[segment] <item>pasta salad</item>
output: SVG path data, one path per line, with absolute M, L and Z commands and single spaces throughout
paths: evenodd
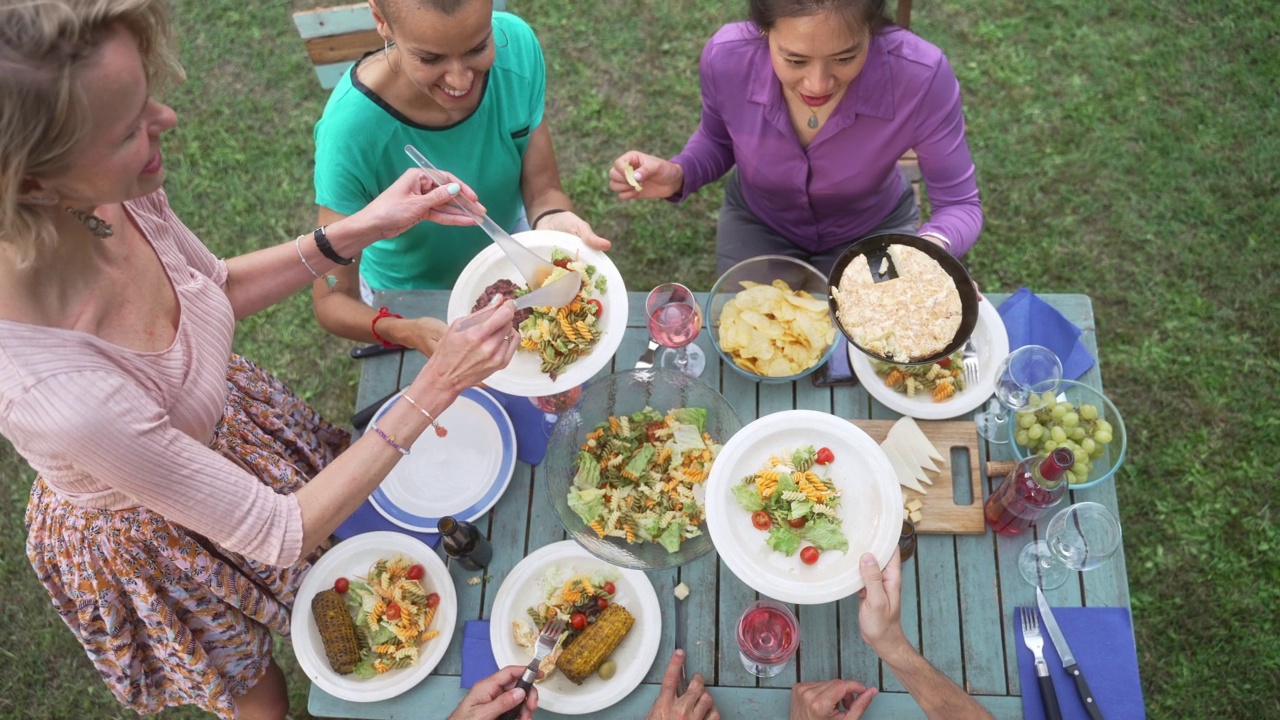
M 568 494 L 568 506 L 601 537 L 618 537 L 629 543 L 656 542 L 672 553 L 679 551 L 682 541 L 702 534 L 703 507 L 693 489 L 707 479 L 712 462 L 722 447 L 704 430 L 707 412 L 705 408 L 677 408 L 664 415 L 648 407 L 631 415 L 611 416 L 589 433 L 579 452 L 573 485 Z
M 607 290 L 607 278 L 593 265 L 572 257 L 562 249 L 556 247 L 552 253 L 552 262 L 557 268 L 543 284 L 548 284 L 573 271 L 580 272 L 583 283 L 578 295 L 565 307 L 534 307 L 530 316 L 520 323 L 520 350 L 538 353 L 541 359 L 541 370 L 554 381 L 562 370 L 582 356 L 590 353 L 602 334 L 599 322 L 603 309 L 600 299 Z M 515 292 L 517 296 L 526 294 L 531 290 L 526 287 Z
M 751 520 L 755 528 L 769 533 L 766 540 L 769 547 L 790 557 L 800 550 L 801 560 L 807 564 L 815 564 L 821 551 L 830 550 L 848 551 L 848 542 L 837 510 L 841 501 L 841 494 L 830 477 L 830 465 L 835 461 L 834 454 L 827 448 L 816 449 L 810 445 L 793 451 L 787 450 L 771 456 L 760 470 L 742 479 L 732 490 L 741 507 L 752 513 Z
M 361 654 L 353 673 L 366 679 L 393 669 L 408 667 L 418 660 L 420 645 L 438 636 L 438 631 L 430 629 L 441 597 L 436 593 L 428 593 L 421 581 L 425 569 L 400 555 L 390 560 L 382 559 L 375 561 L 366 578 L 352 579 L 340 578 L 334 588 L 344 595 L 347 605 L 355 615 L 355 626 Z
M 885 385 L 910 397 L 914 397 L 919 392 L 924 392 L 930 395 L 935 402 L 945 402 L 957 393 L 966 389 L 962 367 L 963 359 L 963 351 L 958 351 L 934 363 L 926 365 L 903 365 L 885 362 L 871 358 L 870 362 L 877 375 L 884 379 Z

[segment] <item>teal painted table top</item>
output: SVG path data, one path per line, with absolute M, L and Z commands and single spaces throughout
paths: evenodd
M 763 680 L 746 673 L 739 662 L 733 626 L 739 613 L 758 596 L 731 573 L 714 552 L 674 570 L 648 572 L 662 604 L 664 631 L 660 651 L 643 684 L 621 703 L 588 718 L 643 718 L 655 699 L 674 640 L 673 587 L 683 580 L 693 589 L 687 600 L 689 673 L 700 672 L 709 679 L 718 708 L 725 719 L 786 718 L 792 683 L 844 677 L 882 688 L 866 718 L 924 718 L 902 686 L 861 640 L 857 628 L 858 599 L 854 596 L 832 604 L 795 606 L 803 636 L 798 656 L 779 677 Z M 1034 592 L 1017 573 L 1017 554 L 1030 536 L 1007 538 L 989 532 L 971 535 L 921 534 L 915 556 L 903 566 L 902 616 L 907 636 L 929 660 L 1000 718 L 1022 718 L 1013 615 L 1015 606 L 1035 605 Z M 426 681 L 397 698 L 374 704 L 341 701 L 312 686 L 308 709 L 314 716 L 354 718 L 442 718 L 466 695 L 459 685 L 464 620 L 488 618 L 494 597 L 506 574 L 529 552 L 567 537 L 544 491 L 541 468 L 519 463 L 507 492 L 479 525 L 488 532 L 495 551 L 486 582 L 471 586 L 466 579 L 477 575 L 451 565 L 458 593 L 459 621 L 445 657 Z M 790 384 L 760 384 L 721 366 L 705 331 L 697 340 L 710 360 L 702 380 L 719 389 L 747 423 L 762 415 L 795 408 L 819 410 L 847 418 L 897 418 L 859 386 L 817 388 L 807 378 Z M 1129 606 L 1129 595 L 1123 550 L 1112 561 L 1047 594 L 1053 606 Z M 410 382 L 425 360 L 417 353 L 395 353 L 364 360 L 356 407 L 362 407 Z M 632 368 L 648 342 L 643 293 L 632 293 L 626 338 L 603 375 Z M 447 291 L 384 292 L 378 302 L 406 316 L 446 317 Z M 1082 339 L 1097 358 L 1095 323 L 1090 299 L 1083 295 L 1042 295 L 1083 331 Z M 1093 500 L 1118 510 L 1113 482 L 1073 493 L 1073 500 Z M 991 445 L 982 461 L 1013 459 L 1009 445 Z M 1100 360 L 1080 381 L 1101 388 Z M 988 293 L 987 299 L 998 305 L 1007 296 Z M 538 718 L 562 717 L 540 710 Z M 983 482 L 984 495 L 991 490 L 991 482 Z

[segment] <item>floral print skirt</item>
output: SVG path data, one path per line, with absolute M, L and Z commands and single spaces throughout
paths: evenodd
M 82 644 L 101 677 L 121 703 L 142 714 L 153 714 L 170 705 L 193 704 L 222 718 L 235 718 L 235 699 L 260 680 L 271 659 L 272 632 L 288 637 L 294 595 L 314 556 L 285 569 L 247 559 L 144 508 L 105 510 L 74 506 L 37 477 L 27 506 L 27 555 L 61 617 Z M 228 402 L 212 448 L 240 463 L 278 493 L 293 493 L 350 444 L 349 433 L 328 423 L 276 379 L 246 359 L 232 355 L 228 368 Z

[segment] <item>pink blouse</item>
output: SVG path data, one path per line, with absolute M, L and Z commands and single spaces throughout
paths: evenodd
M 227 401 L 226 370 L 236 321 L 225 288 L 227 270 L 173 213 L 162 190 L 125 204 L 129 216 L 154 248 L 176 292 L 181 314 L 172 346 L 156 353 L 126 349 L 86 333 L 0 320 L 0 431 L 55 491 L 75 505 L 106 510 L 143 506 L 233 551 L 270 565 L 288 566 L 300 558 L 303 532 L 300 508 L 294 495 L 280 495 L 209 446 Z

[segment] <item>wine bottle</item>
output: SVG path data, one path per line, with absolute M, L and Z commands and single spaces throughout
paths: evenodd
M 993 492 L 984 507 L 985 520 L 995 532 L 1008 536 L 1016 536 L 1044 515 L 1065 495 L 1068 485 L 1065 477 L 1066 471 L 1074 465 L 1074 455 L 1070 449 L 1061 446 L 1047 455 L 1034 456 L 1021 461 Z
M 469 570 L 483 570 L 489 564 L 492 554 L 492 548 L 488 540 L 473 523 L 446 516 L 439 520 L 438 529 L 442 537 L 442 543 L 446 553 L 463 567 Z

